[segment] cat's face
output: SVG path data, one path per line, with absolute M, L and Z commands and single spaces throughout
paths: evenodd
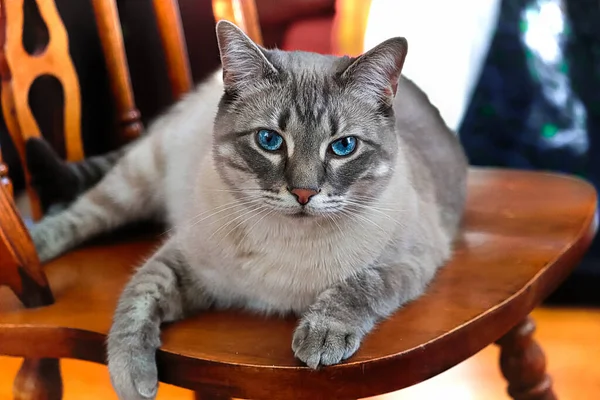
M 361 209 L 374 201 L 385 188 L 394 170 L 397 152 L 397 137 L 394 131 L 394 118 L 391 103 L 399 73 L 392 67 L 389 75 L 394 82 L 388 83 L 374 71 L 353 70 L 375 67 L 352 59 L 297 52 L 268 51 L 257 47 L 239 31 L 230 25 L 224 27 L 218 29 L 224 67 L 225 93 L 216 118 L 214 154 L 217 170 L 236 196 L 255 206 L 292 216 L 319 216 Z M 382 85 L 381 92 L 375 88 L 378 83 Z

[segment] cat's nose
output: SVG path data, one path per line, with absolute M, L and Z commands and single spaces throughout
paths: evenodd
M 319 191 L 314 189 L 298 188 L 293 188 L 295 189 L 289 189 L 290 193 L 292 193 L 296 198 L 298 202 L 302 205 L 306 205 L 314 195 L 315 195 L 320 192 Z

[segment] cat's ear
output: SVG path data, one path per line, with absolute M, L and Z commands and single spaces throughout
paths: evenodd
M 390 106 L 396 94 L 398 83 L 408 48 L 407 39 L 400 37 L 396 37 L 385 41 L 357 58 L 346 68 L 342 74 L 342 78 L 346 80 L 348 84 L 362 94 L 367 95 Z
M 276 69 L 268 60 L 260 47 L 253 42 L 244 32 L 231 22 L 224 20 L 220 20 L 216 26 L 216 31 L 223 70 L 223 78 L 226 91 L 241 91 L 259 81 L 277 73 Z

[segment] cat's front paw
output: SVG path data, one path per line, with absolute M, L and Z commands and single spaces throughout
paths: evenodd
M 141 340 L 129 338 L 120 342 L 118 339 L 109 337 L 108 346 L 108 366 L 112 385 L 120 400 L 150 400 L 155 399 L 158 387 L 158 378 L 155 357 L 156 349 L 154 345 L 149 345 Z
M 305 363 L 311 368 L 315 369 L 323 365 L 331 365 L 336 364 L 348 358 L 354 354 L 359 347 L 363 334 L 355 325 L 317 314 L 310 314 L 302 318 L 293 335 L 292 348 L 296 357 Z

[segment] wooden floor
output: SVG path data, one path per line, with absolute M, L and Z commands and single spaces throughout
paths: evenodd
M 548 370 L 554 379 L 556 392 L 559 399 L 574 400 L 600 399 L 600 309 L 593 310 L 579 309 L 551 309 L 546 308 L 535 310 L 534 315 L 538 328 L 536 336 L 544 349 L 548 358 Z M 509 399 L 505 392 L 505 385 L 497 366 L 498 350 L 494 347 L 488 347 L 471 359 L 440 375 L 416 386 L 398 392 L 377 397 L 376 400 L 421 400 L 425 399 L 494 400 Z M 64 380 L 64 400 L 117 400 L 110 386 L 107 370 L 104 366 L 73 360 L 62 360 L 62 372 Z M 0 399 L 11 399 L 11 385 L 20 363 L 18 359 L 0 357 Z M 163 384 L 159 391 L 158 400 L 191 400 L 193 395 L 188 391 Z

